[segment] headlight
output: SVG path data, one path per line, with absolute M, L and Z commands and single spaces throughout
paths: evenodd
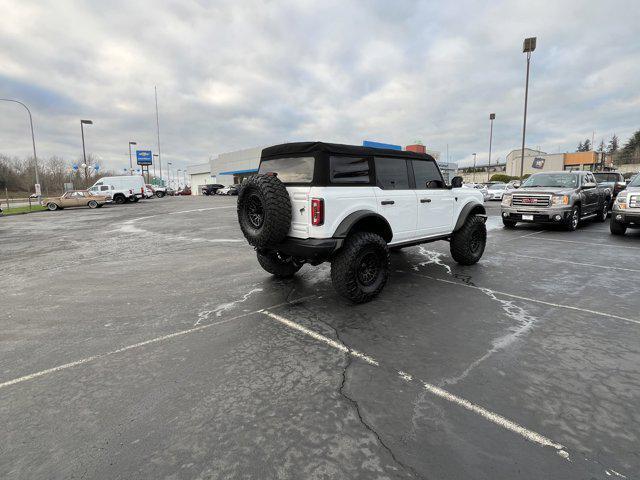
M 552 205 L 568 205 L 569 203 L 569 196 L 567 195 L 553 195 L 551 201 Z
M 512 194 L 508 194 L 506 192 L 503 196 L 502 201 L 502 205 L 507 206 L 511 206 L 512 198 Z
M 626 209 L 627 207 L 627 200 L 626 195 L 622 194 L 618 195 L 615 201 L 615 205 L 619 208 L 622 209 Z

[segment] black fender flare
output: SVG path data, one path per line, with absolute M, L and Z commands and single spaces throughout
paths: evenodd
M 346 238 L 356 225 L 361 221 L 371 219 L 372 223 L 383 230 L 381 235 L 388 244 L 390 242 L 393 236 L 393 232 L 387 220 L 381 215 L 370 210 L 358 210 L 346 216 L 341 222 L 336 229 L 333 236 L 335 238 Z
M 467 219 L 471 215 L 476 215 L 481 216 L 486 219 L 486 209 L 482 204 L 474 202 L 470 202 L 463 207 L 459 215 L 455 226 L 453 230 L 455 232 L 462 228 Z

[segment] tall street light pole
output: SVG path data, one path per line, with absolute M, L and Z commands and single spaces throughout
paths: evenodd
M 527 62 L 526 73 L 525 95 L 523 129 L 521 154 L 520 177 L 522 180 L 524 165 L 524 151 L 525 147 L 526 125 L 529 81 L 530 63 L 531 54 L 536 48 L 537 37 L 525 38 L 523 45 L 523 53 L 526 53 Z
M 158 105 L 157 92 L 157 88 L 158 87 L 154 86 L 155 98 L 156 117 L 157 131 L 157 142 L 158 152 L 159 168 L 160 178 L 162 181 L 162 172 L 161 153 L 160 142 L 159 119 Z
M 32 117 L 31 113 L 27 105 L 18 100 L 10 99 L 0 98 L 0 101 L 4 101 L 9 102 L 16 103 L 20 105 L 25 108 L 28 114 L 30 124 L 32 141 L 33 151 L 35 166 L 35 180 L 36 184 L 39 184 L 39 178 L 37 157 L 36 150 L 34 132 Z
M 167 167 L 168 173 L 168 185 L 171 189 L 171 168 L 172 162 L 167 162 L 168 168 Z
M 86 123 L 86 125 L 91 125 L 93 124 L 92 120 L 80 120 L 81 130 L 82 141 L 83 153 L 83 163 L 85 174 L 85 187 L 88 186 L 88 167 L 87 163 L 86 154 L 84 134 L 83 127 Z
M 473 167 L 473 183 L 475 183 L 476 177 L 476 153 L 473 153 L 474 160 Z
M 492 143 L 493 122 L 495 118 L 495 113 L 490 113 L 489 120 L 490 118 L 490 133 L 489 154 L 488 158 L 487 177 L 487 181 L 491 180 L 490 179 L 490 167 L 491 163 Z
M 129 144 L 129 148 L 130 166 L 130 175 L 133 175 L 133 170 L 132 155 L 131 146 L 133 145 L 137 145 L 137 142 L 130 141 Z
M 153 163 L 154 171 L 154 178 L 156 178 L 156 165 L 155 158 L 153 159 L 155 160 L 151 163 Z M 157 158 L 160 156 L 157 154 L 152 154 L 154 155 L 152 156 Z

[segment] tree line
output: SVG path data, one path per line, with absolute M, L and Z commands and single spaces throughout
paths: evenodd
M 640 163 L 640 130 L 637 130 L 621 148 L 618 136 L 614 134 L 605 145 L 605 139 L 602 138 L 598 146 L 595 150 L 597 152 L 604 152 L 612 155 L 614 164 L 618 165 L 625 164 L 636 164 Z M 586 152 L 594 150 L 590 140 L 588 138 L 579 142 L 576 150 L 578 152 Z
M 46 196 L 59 194 L 63 193 L 65 183 L 72 183 L 75 188 L 85 188 L 91 185 L 100 178 L 117 174 L 111 171 L 97 171 L 92 168 L 88 168 L 88 174 L 85 178 L 84 168 L 72 169 L 73 163 L 58 156 L 53 156 L 47 159 L 38 158 L 38 171 L 42 194 Z M 34 192 L 36 162 L 33 157 L 22 159 L 0 154 L 0 195 L 4 196 L 6 191 L 12 197 L 25 197 Z M 87 155 L 87 163 L 91 165 L 95 164 L 94 160 L 91 155 Z

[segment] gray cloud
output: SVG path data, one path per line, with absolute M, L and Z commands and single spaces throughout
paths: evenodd
M 538 48 L 533 57 L 527 144 L 548 151 L 574 150 L 576 142 L 596 132 L 596 142 L 616 132 L 623 139 L 638 128 L 640 49 L 636 31 L 640 16 L 636 1 L 439 2 L 381 1 L 262 1 L 88 2 L 0 0 L 4 16 L 0 33 L 0 95 L 22 99 L 32 107 L 40 156 L 59 155 L 76 159 L 81 153 L 79 118 L 91 118 L 96 123 L 86 131 L 88 151 L 101 156 L 106 168 L 123 168 L 128 162 L 127 146 L 129 139 L 155 151 L 154 84 L 159 90 L 163 158 L 178 167 L 206 161 L 211 154 L 258 145 L 299 140 L 324 140 L 359 144 L 363 138 L 405 144 L 421 139 L 428 147 L 444 151 L 448 145 L 452 160 L 468 162 L 475 151 L 481 163 L 486 160 L 488 145 L 488 113 L 495 112 L 494 160 L 520 144 L 525 59 L 520 50 L 524 36 L 538 35 Z M 29 145 L 24 114 L 11 104 L 0 104 L 0 153 L 29 155 Z

